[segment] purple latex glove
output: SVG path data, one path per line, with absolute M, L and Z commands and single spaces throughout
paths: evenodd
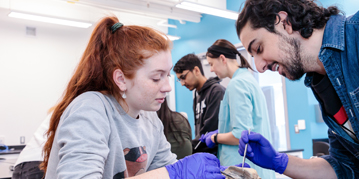
M 182 159 L 171 165 L 167 165 L 166 168 L 169 174 L 170 179 L 195 178 L 198 179 L 225 179 L 225 178 L 220 172 L 220 163 L 217 157 L 212 154 L 208 153 L 196 153 L 194 154 L 186 157 Z
M 217 133 L 218 133 L 218 129 L 214 131 L 212 131 L 204 135 L 202 134 L 199 140 L 204 143 L 206 143 L 207 147 L 209 148 L 213 148 L 215 147 L 215 143 L 211 140 L 211 136 Z
M 226 170 L 229 166 L 220 166 L 220 171 L 222 171 Z M 245 163 L 244 163 L 243 167 L 246 168 L 251 168 L 249 164 Z M 242 167 L 242 163 L 241 163 L 237 165 L 233 165 L 237 167 Z
M 247 150 L 246 158 L 247 158 L 254 163 L 264 168 L 275 170 L 277 172 L 281 174 L 284 172 L 287 166 L 288 162 L 288 158 L 287 154 L 282 153 L 278 153 L 278 152 L 274 150 L 269 141 L 262 136 L 262 135 L 258 133 L 252 132 L 248 135 L 248 131 L 242 131 L 241 136 L 239 140 L 239 148 L 238 152 L 242 157 L 244 155 L 245 145 L 247 143 L 249 144 Z

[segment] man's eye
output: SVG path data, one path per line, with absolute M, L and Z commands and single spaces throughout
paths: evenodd
M 257 53 L 257 54 L 260 53 L 260 46 L 258 46 Z

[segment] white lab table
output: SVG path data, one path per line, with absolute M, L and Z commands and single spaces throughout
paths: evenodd
M 13 173 L 14 165 L 21 151 L 24 147 L 25 146 L 9 146 L 9 151 L 4 152 L 0 152 L 0 179 L 7 178 L 11 178 Z

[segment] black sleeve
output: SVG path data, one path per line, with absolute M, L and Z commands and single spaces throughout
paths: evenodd
M 207 96 L 209 96 L 208 101 L 206 105 L 206 111 L 203 115 L 202 117 L 203 121 L 203 125 L 200 130 L 200 134 L 205 134 L 206 132 L 210 132 L 218 129 L 218 119 L 220 104 L 223 98 L 225 91 L 222 86 L 215 86 L 212 90 L 212 92 Z M 215 155 L 217 154 L 217 145 L 216 147 L 211 149 L 207 147 L 205 143 L 201 143 L 198 147 L 197 149 L 194 149 L 199 142 L 199 139 L 200 135 L 199 135 L 192 141 L 193 151 L 194 153 L 199 152 L 206 152 L 211 153 Z
M 206 111 L 204 115 L 203 113 L 203 127 L 200 129 L 200 133 L 203 134 L 207 132 L 210 132 L 218 129 L 218 118 L 220 106 L 225 91 L 221 89 L 219 88 L 221 87 L 215 87 L 210 95 L 210 98 L 208 98 L 208 102 L 206 107 Z

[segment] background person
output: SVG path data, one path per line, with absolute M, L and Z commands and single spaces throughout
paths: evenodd
M 192 154 L 192 137 L 191 128 L 189 123 L 187 119 L 181 114 L 177 112 L 171 110 L 168 106 L 166 98 L 165 97 L 165 101 L 161 104 L 161 108 L 156 112 L 158 116 L 162 122 L 164 127 L 164 133 L 168 142 L 171 144 L 171 152 L 176 154 L 177 155 L 177 159 L 181 159 L 187 156 Z
M 171 52 L 170 54 L 171 41 L 159 32 L 147 27 L 135 26 L 123 26 L 116 17 L 106 17 L 99 22 L 92 33 L 90 40 L 79 64 L 66 89 L 62 98 L 55 108 L 51 118 L 48 133 L 48 139 L 44 147 L 44 161 L 42 165 L 47 179 L 58 178 L 98 178 L 113 179 L 129 177 L 143 178 L 225 178 L 219 172 L 219 161 L 215 156 L 206 153 L 192 155 L 178 161 L 175 155 L 171 153 L 170 146 L 165 137 L 162 123 L 155 112 L 160 109 L 166 95 L 171 89 L 168 76 L 172 67 Z
M 266 138 L 259 134 L 243 132 L 240 142 L 239 152 L 242 156 L 245 143 L 249 143 L 247 158 L 258 165 L 286 175 L 293 178 L 341 178 L 350 179 L 359 178 L 359 124 L 358 120 L 359 110 L 357 103 L 359 87 L 359 52 L 359 12 L 349 17 L 341 16 L 337 7 L 333 6 L 326 8 L 320 7 L 312 0 L 247 0 L 236 22 L 237 33 L 243 45 L 253 57 L 258 71 L 263 72 L 267 70 L 275 71 L 291 80 L 298 80 L 305 74 L 305 85 L 311 88 L 322 109 L 323 120 L 328 125 L 329 155 L 307 160 L 276 152 Z
M 255 132 L 260 133 L 271 141 L 271 133 L 265 97 L 256 80 L 248 69 L 252 69 L 246 59 L 241 55 L 233 44 L 224 39 L 219 39 L 210 47 L 208 49 L 206 54 L 207 60 L 211 67 L 211 71 L 216 73 L 217 76 L 222 79 L 227 77 L 231 79 L 228 84 L 222 101 L 220 105 L 218 131 L 211 132 L 201 138 L 202 142 L 206 143 L 210 147 L 211 147 L 218 143 L 218 157 L 222 165 L 227 166 L 235 165 L 243 161 L 243 159 L 238 153 L 238 149 L 239 139 L 243 130 L 250 129 Z M 268 179 L 275 179 L 275 173 L 267 169 L 264 169 L 248 161 L 251 168 L 255 169 L 260 177 Z M 239 65 L 237 61 L 237 55 L 241 61 Z
M 50 120 L 52 114 L 49 114 L 46 118 L 40 125 L 35 132 L 30 140 L 26 145 L 24 149 L 20 152 L 19 156 L 14 166 L 14 170 L 13 172 L 12 179 L 22 179 L 27 178 L 38 179 L 42 179 L 44 175 L 44 171 L 40 170 L 39 166 L 43 161 L 42 151 L 44 146 L 47 139 L 46 135 L 45 134 L 49 127 Z
M 211 153 L 215 155 L 217 154 L 217 147 L 208 148 L 205 143 L 201 143 L 195 150 L 195 148 L 199 142 L 201 135 L 207 132 L 213 131 L 218 129 L 218 117 L 220 101 L 222 100 L 225 90 L 223 86 L 218 83 L 221 81 L 218 77 L 212 77 L 208 79 L 204 76 L 204 74 L 201 61 L 196 55 L 192 54 L 188 54 L 181 58 L 175 65 L 173 69 L 180 83 L 191 91 L 195 89 L 196 90 L 194 99 L 193 100 L 193 106 L 195 130 L 195 137 L 192 141 L 193 153 L 200 152 L 206 152 Z

